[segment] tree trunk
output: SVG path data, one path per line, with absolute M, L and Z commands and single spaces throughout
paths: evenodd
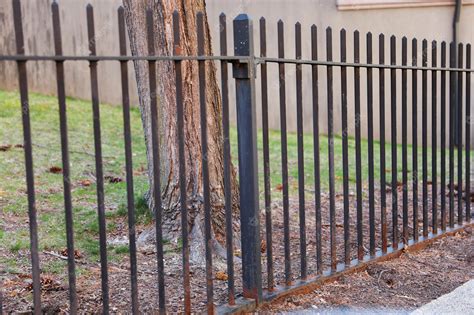
M 124 0 L 131 51 L 133 55 L 148 55 L 146 17 L 146 8 L 152 8 L 154 13 L 155 37 L 155 50 L 157 55 L 173 55 L 172 13 L 176 9 L 180 14 L 181 50 L 183 55 L 197 55 L 196 13 L 200 11 L 205 12 L 205 0 Z M 175 87 L 175 70 L 172 62 L 157 62 L 157 81 L 161 168 L 161 187 L 163 207 L 163 235 L 166 240 L 177 241 L 181 236 L 179 189 L 179 181 Z M 197 263 L 202 263 L 204 246 L 202 162 L 200 131 L 200 112 L 198 70 L 197 62 L 185 61 L 182 64 L 183 77 L 184 121 L 187 191 L 189 215 L 189 228 L 191 239 L 191 259 Z M 212 212 L 212 226 L 215 246 L 219 247 L 225 240 L 224 179 L 223 172 L 223 143 L 220 93 L 216 75 L 216 65 L 212 62 L 206 62 L 206 88 L 208 139 L 208 156 Z M 144 61 L 134 61 L 142 121 L 147 149 L 148 171 L 150 182 L 150 192 L 153 188 L 153 170 L 151 141 L 150 100 L 148 77 L 148 63 Z M 234 223 L 238 225 L 238 192 L 235 172 L 232 167 L 232 188 Z M 205 55 L 212 55 L 208 22 L 205 14 Z M 149 193 L 148 197 L 150 209 L 154 210 L 153 194 Z

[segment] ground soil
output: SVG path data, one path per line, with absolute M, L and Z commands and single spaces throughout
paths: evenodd
M 462 233 L 439 240 L 427 249 L 417 253 L 406 252 L 398 259 L 373 265 L 365 271 L 346 276 L 335 282 L 327 284 L 307 295 L 291 297 L 263 308 L 262 312 L 272 312 L 319 307 L 387 307 L 399 309 L 412 309 L 448 292 L 473 277 L 474 245 L 471 228 L 467 228 Z M 32 306 L 31 291 L 31 278 L 26 266 L 19 272 L 2 271 L 3 309 L 5 313 L 30 311 Z M 158 308 L 156 257 L 153 245 L 140 249 L 138 253 L 138 277 L 140 308 L 141 312 L 149 313 Z M 79 270 L 77 277 L 80 313 L 99 313 L 101 309 L 100 271 L 99 264 L 79 257 L 77 261 Z M 52 313 L 68 312 L 67 281 L 65 260 L 42 251 L 40 257 L 42 265 L 55 260 L 64 263 L 62 274 L 42 274 L 43 289 L 42 293 L 43 311 Z M 165 262 L 166 302 L 169 313 L 182 312 L 183 297 L 181 252 L 178 244 L 166 244 Z M 110 304 L 113 312 L 125 313 L 130 311 L 129 258 L 125 255 L 121 261 L 109 263 Z M 283 285 L 284 275 L 283 209 L 281 201 L 274 201 L 272 209 L 272 230 L 275 281 Z M 300 258 L 298 201 L 290 199 L 290 236 L 292 279 L 298 279 L 300 271 Z M 312 192 L 308 192 L 306 206 L 307 252 L 308 274 L 316 274 L 315 223 L 315 212 Z M 193 311 L 200 313 L 206 310 L 206 289 L 205 270 L 200 266 L 191 266 L 191 286 Z M 226 264 L 224 260 L 214 256 L 213 268 L 215 305 L 221 305 L 227 302 Z M 323 193 L 321 210 L 322 218 L 322 248 L 324 269 L 329 268 L 330 258 L 328 197 Z M 338 262 L 342 262 L 344 250 L 343 217 L 343 195 L 336 195 L 336 246 Z M 356 195 L 350 194 L 350 235 L 351 257 L 355 259 L 357 250 L 356 229 Z M 401 241 L 403 216 L 407 215 L 409 219 L 409 236 L 413 236 L 412 197 L 408 199 L 408 207 L 404 213 L 402 205 L 402 189 L 398 193 L 398 209 L 397 224 Z M 376 249 L 381 247 L 380 204 L 376 197 L 381 195 L 377 189 L 375 196 Z M 365 253 L 368 253 L 368 208 L 367 195 L 364 191 L 363 217 Z M 241 265 L 238 251 L 236 249 L 235 266 L 235 282 L 237 295 L 241 295 Z M 387 189 L 387 220 L 389 244 L 393 234 L 392 225 L 391 192 Z M 266 287 L 266 255 L 265 248 L 270 245 L 263 243 L 262 248 L 262 265 L 263 283 Z M 124 217 L 124 222 L 113 237 L 120 239 L 128 234 Z M 430 194 L 427 199 L 429 229 L 431 233 L 432 211 Z M 20 251 L 16 253 L 0 253 L 13 259 L 20 256 L 28 256 L 28 251 Z M 422 234 L 422 198 L 419 194 L 419 233 Z M 264 215 L 261 211 L 262 239 L 265 239 Z M 150 227 L 138 226 L 139 231 Z M 457 222 L 456 211 L 452 221 Z M 439 203 L 436 208 L 439 217 Z M 455 202 L 454 209 L 458 210 Z

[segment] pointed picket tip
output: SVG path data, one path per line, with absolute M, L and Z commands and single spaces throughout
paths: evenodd
M 295 25 L 297 27 L 301 27 L 301 23 L 300 22 L 296 22 Z
M 311 30 L 315 30 L 313 31 L 317 30 L 317 26 L 314 24 L 311 25 Z
M 196 16 L 198 19 L 202 19 L 204 17 L 204 13 L 202 11 L 198 11 L 196 14 Z M 177 12 L 176 10 L 175 12 Z M 174 12 L 173 14 L 175 14 Z
M 226 18 L 226 14 L 223 12 L 221 12 L 219 16 L 221 18 Z
M 432 43 L 433 45 L 437 45 L 437 41 L 435 40 L 433 40 Z
M 359 30 L 355 30 L 354 33 L 354 35 L 358 37 L 360 33 Z
M 58 7 L 58 4 L 56 0 L 53 0 L 52 4 L 50 5 L 53 7 Z
M 372 32 L 368 32 L 367 35 L 368 37 L 372 37 Z
M 87 10 L 93 10 L 93 7 L 91 3 L 88 3 L 86 7 Z
M 118 7 L 118 11 L 119 13 L 123 13 L 124 12 L 124 8 L 122 5 Z
M 379 39 L 384 39 L 385 37 L 386 36 L 382 33 L 379 34 Z
M 413 38 L 412 41 L 412 43 L 417 43 L 418 39 L 417 41 L 417 38 Z
M 260 19 L 261 22 L 265 22 L 266 21 L 265 17 L 262 16 Z
M 284 23 L 282 19 L 279 19 L 277 23 L 279 25 L 283 25 Z
M 342 34 L 346 34 L 346 29 L 345 28 L 341 28 L 340 33 Z
M 332 32 L 332 29 L 329 25 L 326 29 L 326 32 Z

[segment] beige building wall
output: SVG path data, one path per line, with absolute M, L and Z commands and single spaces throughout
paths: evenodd
M 277 57 L 277 38 L 276 23 L 281 18 L 285 23 L 285 57 L 294 58 L 294 23 L 302 23 L 303 59 L 310 59 L 310 25 L 315 24 L 318 28 L 319 59 L 326 59 L 325 28 L 331 25 L 333 32 L 333 59 L 339 61 L 339 31 L 343 26 L 347 32 L 347 57 L 349 62 L 353 62 L 353 31 L 360 30 L 361 61 L 366 62 L 366 33 L 371 31 L 373 35 L 373 61 L 378 62 L 378 33 L 385 33 L 385 61 L 389 61 L 389 38 L 392 34 L 397 36 L 397 62 L 401 62 L 401 36 L 408 36 L 408 55 L 411 56 L 411 38 L 418 38 L 418 59 L 421 64 L 422 49 L 422 39 L 426 38 L 430 48 L 432 39 L 449 42 L 452 38 L 452 26 L 453 6 L 418 7 L 365 10 L 338 10 L 334 0 L 207 0 L 207 8 L 213 42 L 214 52 L 218 53 L 218 17 L 221 12 L 227 13 L 229 29 L 229 52 L 232 52 L 232 18 L 244 11 L 254 19 L 255 51 L 259 55 L 259 42 L 258 21 L 261 16 L 266 16 L 268 57 Z M 85 7 L 88 2 L 94 4 L 98 55 L 118 55 L 117 9 L 122 0 L 60 0 L 64 53 L 68 55 L 83 55 L 88 53 Z M 23 1 L 24 28 L 28 54 L 53 54 L 53 48 L 50 9 L 50 0 Z M 116 104 L 121 103 L 119 66 L 117 62 L 101 62 L 99 68 L 101 102 Z M 66 88 L 69 96 L 90 99 L 89 71 L 87 62 L 66 63 Z M 54 64 L 49 62 L 28 62 L 30 90 L 53 95 L 56 89 Z M 0 54 L 10 54 L 15 52 L 12 24 L 11 2 L 7 0 L 0 0 Z M 276 129 L 280 127 L 279 115 L 278 68 L 272 63 L 269 67 L 269 87 L 270 127 Z M 286 65 L 286 76 L 288 119 L 288 129 L 296 130 L 296 114 L 295 65 Z M 303 73 L 304 124 L 306 132 L 312 130 L 311 78 L 310 67 L 304 66 Z M 465 5 L 462 9 L 459 37 L 461 42 L 472 43 L 474 36 L 474 6 Z M 17 89 L 15 64 L 2 62 L 0 66 L 0 89 Z M 327 130 L 326 69 L 320 66 L 320 120 L 322 133 Z M 340 133 L 340 70 L 334 67 L 334 114 L 336 131 Z M 348 69 L 349 134 L 353 134 L 355 124 L 354 109 L 353 69 Z M 361 69 L 361 124 L 364 136 L 366 133 L 366 69 Z M 379 130 L 379 119 L 378 70 L 374 70 L 374 104 L 375 130 Z M 389 76 L 386 72 L 386 123 L 387 137 L 390 136 L 390 111 Z M 134 104 L 138 102 L 135 81 L 131 79 L 130 86 Z M 401 110 L 398 110 L 398 120 L 397 137 L 401 139 Z M 431 118 L 431 83 L 428 87 L 428 114 Z M 408 118 L 411 126 L 411 90 L 409 89 Z M 401 109 L 401 83 L 399 79 L 398 86 L 398 108 Z M 419 93 L 419 125 L 421 130 L 421 93 Z M 257 87 L 257 106 L 260 110 L 260 89 Z M 235 108 L 231 105 L 233 119 L 235 122 Z M 411 86 L 411 72 L 407 83 Z M 421 72 L 418 85 L 421 90 Z M 431 64 L 431 53 L 429 48 L 429 60 Z M 133 75 L 133 66 L 129 65 Z M 396 74 L 401 77 L 401 71 Z

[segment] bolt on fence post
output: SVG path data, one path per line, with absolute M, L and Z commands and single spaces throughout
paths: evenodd
M 236 82 L 236 95 L 237 117 L 240 196 L 242 257 L 243 275 L 243 297 L 255 299 L 258 304 L 262 297 L 261 267 L 259 218 L 257 155 L 256 111 L 255 98 L 255 69 L 253 45 L 253 25 L 248 15 L 242 13 L 233 20 L 234 32 L 234 56 L 250 57 L 247 62 L 233 63 L 233 76 Z

